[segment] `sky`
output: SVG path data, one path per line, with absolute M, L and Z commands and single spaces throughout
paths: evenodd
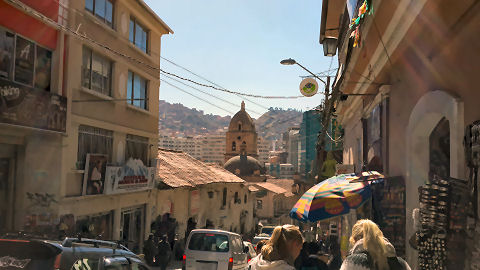
M 317 73 L 336 68 L 338 63 L 336 57 L 323 57 L 323 46 L 318 42 L 319 37 L 322 1 L 318 0 L 243 0 L 239 1 L 225 0 L 144 0 L 175 33 L 162 36 L 161 56 L 227 89 L 244 93 L 269 96 L 300 96 L 299 85 L 303 76 L 310 75 L 297 65 L 287 66 L 279 64 L 282 59 L 292 58 L 313 72 Z M 230 94 L 199 86 L 194 87 L 224 100 L 220 100 L 162 76 L 161 78 L 196 96 L 194 97 L 163 82 L 160 87 L 160 99 L 172 103 L 180 103 L 187 107 L 224 116 L 239 111 L 242 99 L 246 104 L 246 110 L 256 119 L 270 107 L 292 108 L 304 111 L 320 104 L 323 96 L 319 94 L 309 98 L 293 99 L 273 99 L 243 98 Z M 202 83 L 211 84 L 198 77 L 162 59 L 161 69 Z M 323 91 L 323 84 L 319 82 L 320 91 Z M 334 70 L 329 74 L 335 76 Z

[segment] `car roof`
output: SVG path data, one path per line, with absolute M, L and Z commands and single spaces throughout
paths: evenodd
M 240 236 L 239 234 L 232 232 L 222 230 L 212 229 L 196 229 L 191 231 L 193 232 L 191 233 L 207 233 L 222 234 L 229 235 Z

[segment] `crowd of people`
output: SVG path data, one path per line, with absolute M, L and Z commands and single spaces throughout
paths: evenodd
M 301 232 L 296 226 L 290 225 L 277 226 L 269 240 L 259 242 L 256 247 L 258 256 L 251 260 L 249 264 L 249 270 L 345 270 L 410 270 L 408 264 L 401 258 L 396 256 L 395 249 L 391 243 L 384 237 L 382 232 L 375 223 L 366 219 L 358 221 L 353 227 L 351 236 L 349 240 L 350 248 L 349 253 L 343 261 L 342 258 L 338 241 L 329 240 L 326 244 L 314 242 L 305 242 Z

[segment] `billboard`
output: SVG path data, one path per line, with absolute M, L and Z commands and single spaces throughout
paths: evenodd
M 105 194 L 115 194 L 136 191 L 147 190 L 153 188 L 155 176 L 155 167 L 146 167 L 140 159 L 134 159 L 130 158 L 123 166 L 119 167 L 107 167 L 106 172 L 105 190 Z

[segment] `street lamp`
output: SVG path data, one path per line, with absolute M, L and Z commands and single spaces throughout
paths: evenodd
M 290 59 L 285 59 L 279 62 L 283 65 L 292 65 L 296 64 L 309 73 L 314 77 L 322 82 L 326 85 L 327 85 L 327 82 L 326 82 L 309 70 L 294 60 L 295 59 L 289 58 Z M 327 87 L 328 89 L 328 86 Z
M 324 56 L 331 56 L 329 57 L 335 56 L 337 48 L 337 38 L 333 37 L 325 37 L 322 43 L 323 43 Z

